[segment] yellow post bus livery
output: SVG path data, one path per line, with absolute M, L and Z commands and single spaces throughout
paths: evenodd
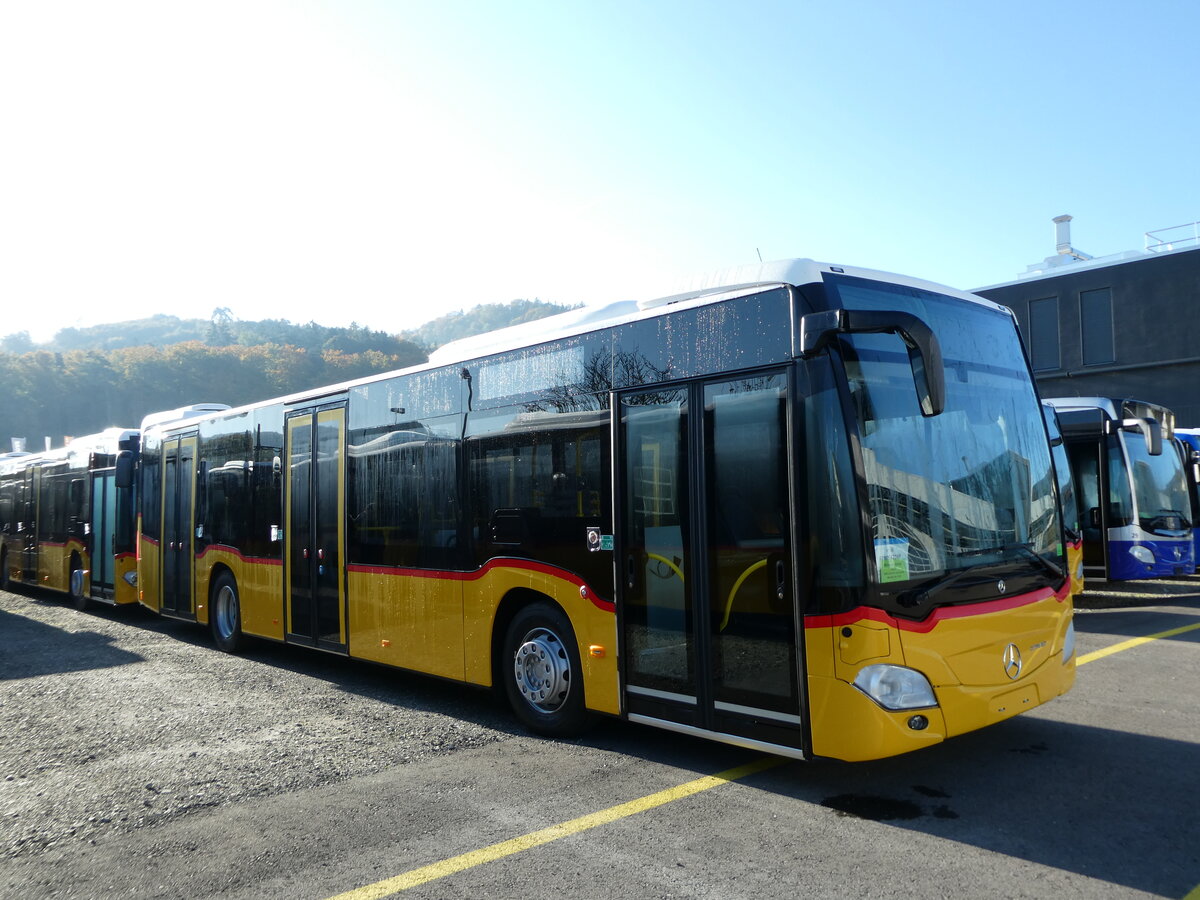
M 134 498 L 130 488 L 132 467 L 138 448 L 138 433 L 132 429 L 110 428 L 100 433 L 76 439 L 65 447 L 36 454 L 7 454 L 0 461 L 0 590 L 14 584 L 35 585 L 68 594 L 80 610 L 93 601 L 109 604 L 136 603 L 135 576 Z
M 138 586 L 143 604 L 166 615 L 207 624 L 220 648 L 233 652 L 249 634 L 498 689 L 530 729 L 552 736 L 575 733 L 596 713 L 799 758 L 874 759 L 918 749 L 1033 708 L 1067 691 L 1074 680 L 1074 634 L 1060 510 L 1046 427 L 1011 313 L 979 297 L 904 277 L 792 259 L 727 272 L 692 291 L 661 299 L 584 309 L 445 346 L 426 365 L 229 410 L 148 421 L 142 434 Z

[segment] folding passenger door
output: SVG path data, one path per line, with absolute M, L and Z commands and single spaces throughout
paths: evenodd
M 734 735 L 764 744 L 802 747 L 799 626 L 793 578 L 792 476 L 787 373 L 777 371 L 740 378 L 705 381 L 626 393 L 619 397 L 617 468 L 619 490 L 618 554 L 625 704 L 630 717 L 686 731 Z
M 91 474 L 90 497 L 91 568 L 90 579 L 93 596 L 113 597 L 114 589 L 114 564 L 117 490 L 115 484 L 115 469 L 96 470 Z
M 195 610 L 193 585 L 197 436 L 192 434 L 167 438 L 162 444 L 162 492 L 163 502 L 162 537 L 162 613 L 185 618 L 194 618 Z
M 291 411 L 286 418 L 285 441 L 288 469 L 285 499 L 284 582 L 288 641 L 338 652 L 347 651 L 344 562 L 345 552 L 345 456 L 346 402 L 342 400 Z
M 22 522 L 23 529 L 22 580 L 27 583 L 38 584 L 38 557 L 41 516 L 39 515 L 41 482 L 41 470 L 35 466 L 25 470 L 22 488 L 23 503 Z

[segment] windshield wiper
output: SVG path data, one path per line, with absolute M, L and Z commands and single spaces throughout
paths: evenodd
M 967 575 L 1000 565 L 1002 561 L 981 563 L 950 571 L 921 588 L 906 592 L 898 596 L 897 601 L 901 606 L 912 608 L 922 605 L 933 595 L 948 587 Z M 975 556 L 993 553 L 1003 556 L 1015 551 L 1020 553 L 1056 579 L 1065 578 L 1065 573 L 1058 565 L 1036 553 L 1028 543 L 1015 543 L 994 548 L 985 548 L 958 552 L 958 557 Z
M 896 598 L 899 605 L 910 608 L 920 606 L 931 596 L 941 591 L 967 575 L 984 569 L 993 568 L 997 563 L 987 562 L 953 570 L 936 579 L 927 583 L 925 587 L 904 592 Z
M 1065 578 L 1065 572 L 1057 564 L 1035 552 L 1028 543 L 1017 543 L 1000 548 L 1005 551 L 1017 550 L 1041 567 L 1045 571 L 1056 578 Z

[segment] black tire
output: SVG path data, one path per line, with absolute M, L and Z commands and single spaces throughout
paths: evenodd
M 584 730 L 589 719 L 585 706 L 581 663 L 574 633 L 568 619 L 558 608 L 547 603 L 537 602 L 522 608 L 510 623 L 506 631 L 499 670 L 508 700 L 517 718 L 530 730 L 547 736 L 564 737 L 576 735 Z
M 209 612 L 209 623 L 214 641 L 220 650 L 230 653 L 236 652 L 242 647 L 244 639 L 241 628 L 240 607 L 240 598 L 235 579 L 231 573 L 223 572 L 215 581 L 212 588 Z
M 85 611 L 89 606 L 89 598 L 84 590 L 84 583 L 86 575 L 83 569 L 80 557 L 73 553 L 70 560 L 68 591 L 72 603 L 76 610 Z

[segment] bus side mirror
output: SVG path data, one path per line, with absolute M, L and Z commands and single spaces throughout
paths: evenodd
M 123 450 L 117 454 L 114 478 L 116 487 L 120 489 L 128 489 L 132 487 L 133 483 L 134 462 L 133 453 L 128 450 Z
M 1162 455 L 1162 429 L 1158 421 L 1152 418 L 1131 418 L 1122 420 L 1120 428 L 1138 428 L 1142 433 L 1146 443 L 1148 453 L 1153 456 Z
M 807 359 L 819 354 L 840 334 L 873 333 L 889 333 L 898 335 L 906 346 L 913 378 L 922 415 L 928 418 L 941 414 L 945 406 L 945 377 L 940 345 L 936 336 L 926 323 L 918 317 L 906 312 L 886 310 L 879 311 L 839 309 L 807 314 L 801 318 L 801 357 Z

